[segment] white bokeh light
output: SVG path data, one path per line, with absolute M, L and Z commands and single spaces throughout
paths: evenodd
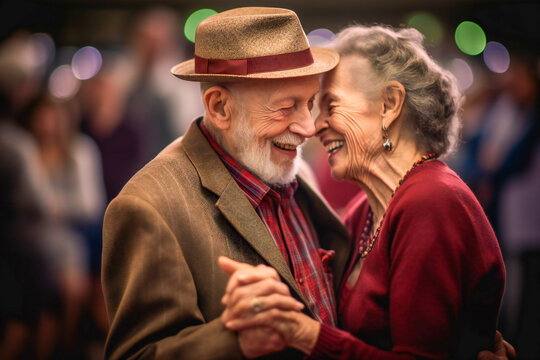
M 504 45 L 500 43 L 493 41 L 487 42 L 487 44 L 485 49 L 483 53 L 483 58 L 486 65 L 492 72 L 499 73 L 503 73 L 507 71 L 509 67 L 510 63 L 510 56 L 508 51 Z
M 73 73 L 75 77 L 81 80 L 86 80 L 91 78 L 97 74 L 101 68 L 102 62 L 102 57 L 100 52 L 95 47 L 87 46 L 80 49 L 73 55 L 72 62 L 72 67 Z
M 457 80 L 458 84 L 459 90 L 465 90 L 469 88 L 473 84 L 474 78 L 473 72 L 469 64 L 464 60 L 459 58 L 455 58 L 450 62 L 449 70 L 453 73 Z
M 53 63 L 55 55 L 56 50 L 54 41 L 51 36 L 45 33 L 36 33 L 31 35 L 30 40 L 35 53 L 37 65 L 45 68 Z
M 327 45 L 334 39 L 335 35 L 331 30 L 323 28 L 312 30 L 307 36 L 310 46 L 318 46 L 322 47 Z
M 76 95 L 80 87 L 80 80 L 75 77 L 73 73 L 70 65 L 61 65 L 52 72 L 49 79 L 48 87 L 51 94 L 56 98 L 66 100 L 71 98 Z

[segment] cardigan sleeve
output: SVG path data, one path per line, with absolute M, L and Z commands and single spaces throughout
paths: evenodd
M 400 354 L 382 350 L 368 344 L 345 331 L 321 323 L 320 332 L 315 346 L 308 358 L 317 360 L 332 359 L 374 359 L 397 360 L 411 360 L 416 358 L 409 354 Z
M 496 239 L 480 207 L 472 195 L 460 188 L 430 188 L 416 186 L 402 192 L 388 209 L 386 219 L 378 241 L 384 243 L 386 253 L 373 256 L 389 256 L 389 304 L 389 324 L 392 341 L 392 351 L 385 351 L 374 347 L 344 331 L 322 325 L 315 348 L 310 356 L 314 358 L 351 359 L 408 359 L 415 358 L 446 359 L 451 357 L 476 358 L 476 354 L 483 349 L 491 349 L 496 326 L 498 312 L 504 286 L 504 268 Z

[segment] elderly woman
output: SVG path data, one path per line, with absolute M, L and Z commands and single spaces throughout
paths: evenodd
M 354 252 L 338 297 L 341 330 L 324 325 L 297 311 L 300 306 L 274 284 L 280 279 L 265 269 L 242 267 L 231 279 L 224 299 L 227 309 L 222 318 L 228 328 L 242 332 L 257 326 L 267 326 L 280 333 L 287 346 L 294 347 L 315 358 L 439 359 L 454 358 L 475 358 L 479 351 L 492 348 L 505 279 L 505 271 L 497 240 L 487 219 L 470 189 L 439 157 L 450 151 L 456 142 L 461 99 L 454 77 L 440 67 L 424 50 L 420 33 L 412 29 L 393 30 L 389 28 L 355 26 L 342 31 L 337 37 L 333 46 L 342 56 L 336 69 L 324 77 L 320 100 L 320 113 L 316 121 L 317 135 L 327 151 L 333 177 L 356 181 L 365 192 L 351 201 L 344 219 L 355 240 Z M 222 259 L 222 267 L 231 269 L 231 263 Z

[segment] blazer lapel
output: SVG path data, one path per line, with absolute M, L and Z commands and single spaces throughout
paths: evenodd
M 197 171 L 201 180 L 202 186 L 216 194 L 218 198 L 216 206 L 235 229 L 267 263 L 275 269 L 283 279 L 292 289 L 299 299 L 307 304 L 287 264 L 265 225 L 251 204 L 228 171 L 198 127 L 197 121 L 193 122 L 183 139 L 184 149 Z
M 231 224 L 269 265 L 275 268 L 280 275 L 293 290 L 299 298 L 307 304 L 288 266 L 266 227 L 261 219 L 234 180 L 232 180 L 220 197 L 216 205 Z

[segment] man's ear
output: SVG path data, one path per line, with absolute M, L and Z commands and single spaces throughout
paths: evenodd
M 383 95 L 383 102 L 381 112 L 381 116 L 383 120 L 383 123 L 386 128 L 389 128 L 394 121 L 401 115 L 405 98 L 406 92 L 404 86 L 400 82 L 396 81 L 389 81 L 384 87 L 382 97 Z
M 211 87 L 204 92 L 203 101 L 208 119 L 214 124 L 214 126 L 221 130 L 226 130 L 230 127 L 232 115 L 232 106 L 234 101 L 229 90 L 222 86 L 217 85 Z

